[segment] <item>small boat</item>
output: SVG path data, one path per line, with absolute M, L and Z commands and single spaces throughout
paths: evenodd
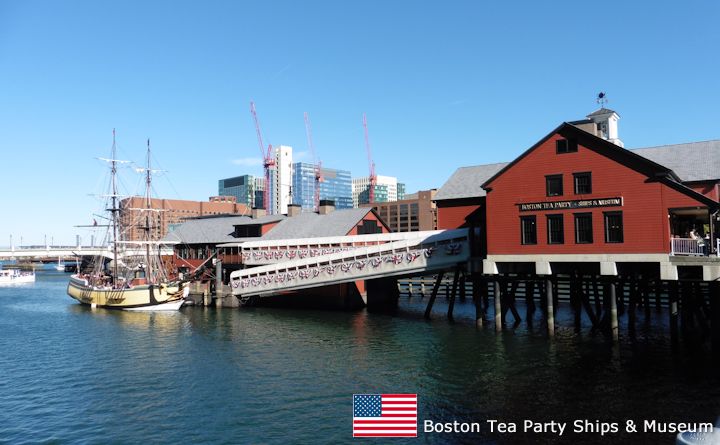
M 35 276 L 34 272 L 23 272 L 18 269 L 12 268 L 14 269 L 6 269 L 0 270 L 0 285 L 11 284 L 15 284 L 28 283 L 35 282 Z
M 61 258 L 59 255 L 58 260 L 58 262 L 56 266 L 55 267 L 56 270 L 61 272 L 65 270 L 65 265 L 61 263 Z
M 108 229 L 108 238 L 113 250 L 93 259 L 92 271 L 79 271 L 71 276 L 67 289 L 68 295 L 81 303 L 96 307 L 130 310 L 179 310 L 189 292 L 189 288 L 183 281 L 170 279 L 160 257 L 161 243 L 150 238 L 153 231 L 149 196 L 151 188 L 150 145 L 148 140 L 147 157 L 147 169 L 142 169 L 146 174 L 146 193 L 145 219 L 137 224 L 125 221 L 121 222 L 119 216 L 120 209 L 116 179 L 117 165 L 122 162 L 116 159 L 115 131 L 113 131 L 112 157 L 104 160 L 111 165 L 111 193 L 108 197 L 109 224 L 104 226 Z M 120 239 L 132 224 L 141 229 L 145 235 L 145 239 L 141 241 L 124 241 Z M 134 251 L 126 246 L 136 244 Z

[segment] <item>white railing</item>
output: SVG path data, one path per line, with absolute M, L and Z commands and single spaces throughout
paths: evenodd
M 700 245 L 697 240 L 688 238 L 671 238 L 671 255 L 703 256 L 707 255 L 706 254 L 705 245 Z
M 395 241 L 408 240 L 421 240 L 431 236 L 442 234 L 442 230 L 430 231 L 392 233 L 361 235 L 273 240 L 263 240 L 240 243 L 230 243 L 217 245 L 218 248 L 233 247 L 239 247 L 243 264 L 252 266 L 270 264 L 285 261 L 321 256 L 353 250 L 358 248 L 384 244 Z
M 444 269 L 467 261 L 469 257 L 469 250 L 467 229 L 458 229 L 445 232 L 419 240 L 403 240 L 310 258 L 298 259 L 231 272 L 230 282 L 233 294 L 238 297 L 254 295 L 268 295 L 280 291 L 315 287 L 382 276 L 404 275 L 431 270 Z

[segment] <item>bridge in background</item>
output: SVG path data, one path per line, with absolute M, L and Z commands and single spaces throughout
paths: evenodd
M 0 249 L 0 260 L 41 260 L 49 258 L 55 258 L 104 256 L 111 259 L 113 256 L 112 248 L 107 246 L 23 246 Z M 144 247 L 133 247 L 128 250 L 127 246 L 124 250 L 123 256 L 140 256 L 144 254 Z M 173 255 L 172 247 L 162 247 L 161 255 Z

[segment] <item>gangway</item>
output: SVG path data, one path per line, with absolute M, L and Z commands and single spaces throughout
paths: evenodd
M 255 266 L 273 264 L 278 262 L 317 257 L 330 254 L 353 250 L 358 248 L 389 243 L 394 241 L 407 240 L 419 240 L 443 233 L 442 230 L 429 231 L 409 232 L 324 237 L 272 240 L 263 240 L 240 243 L 230 243 L 218 245 L 217 248 L 239 248 L 243 264 L 247 266 Z
M 384 277 L 424 275 L 455 267 L 468 261 L 470 257 L 468 229 L 437 231 L 428 235 L 404 239 L 316 256 L 290 260 L 262 266 L 235 271 L 230 274 L 230 283 L 233 295 L 244 301 L 253 296 L 268 296 L 283 292 Z M 306 243 L 311 243 L 313 239 L 307 239 Z

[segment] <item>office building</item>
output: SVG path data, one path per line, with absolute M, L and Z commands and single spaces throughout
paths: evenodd
M 322 168 L 322 181 L 320 184 L 320 189 L 319 200 L 334 200 L 336 209 L 341 209 L 352 208 L 352 181 L 350 171 L 326 168 Z M 315 211 L 315 166 L 310 163 L 298 162 L 293 165 L 292 195 L 293 203 L 301 206 L 304 210 Z

